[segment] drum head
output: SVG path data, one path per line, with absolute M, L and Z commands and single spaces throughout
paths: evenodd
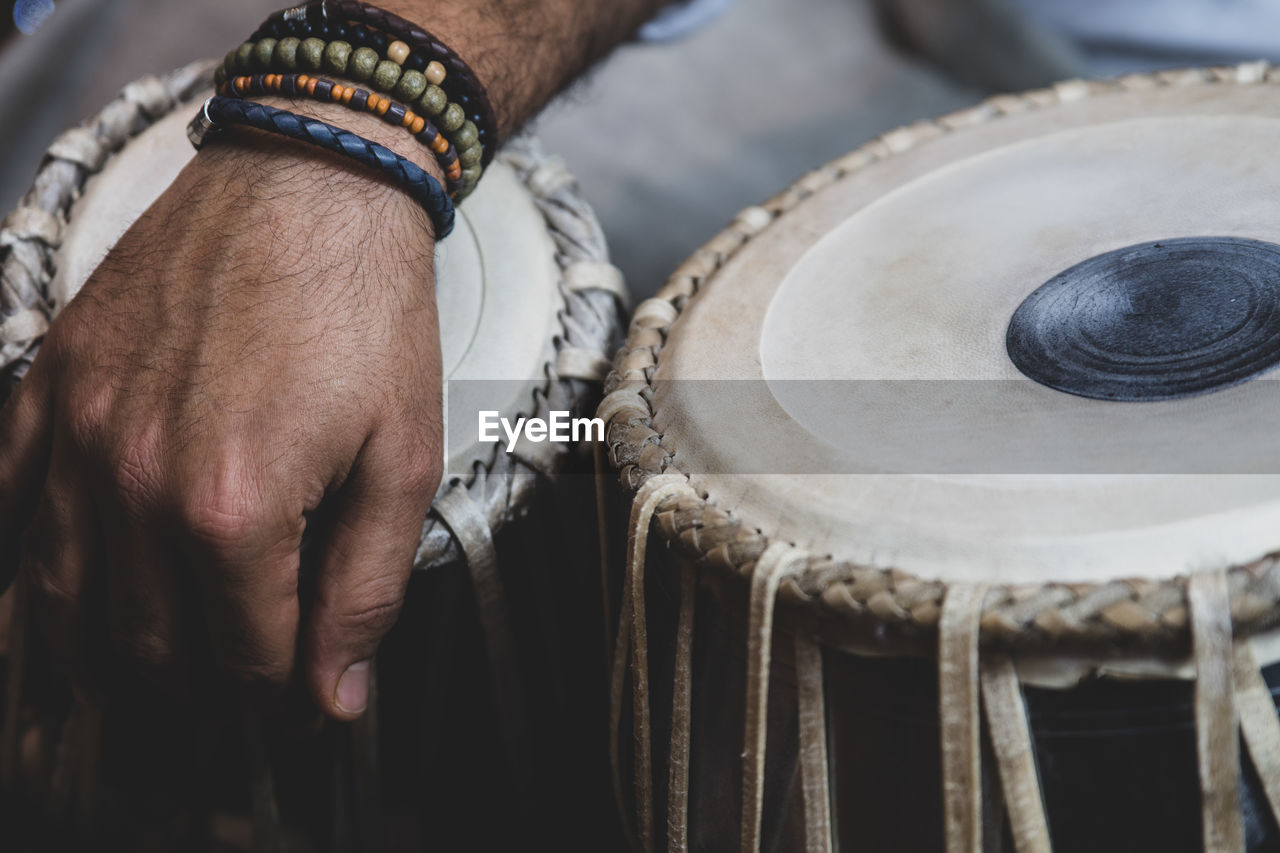
M 454 232 L 436 247 L 436 289 L 447 406 L 450 386 L 464 390 L 468 397 L 479 395 L 491 408 L 508 414 L 531 409 L 533 389 L 546 383 L 545 366 L 555 353 L 553 337 L 561 331 L 557 313 L 563 308 L 555 246 L 544 219 L 515 172 L 499 160 L 486 169 L 485 180 L 459 209 Z M 168 114 L 130 142 L 87 182 L 83 195 L 74 205 L 55 264 L 50 293 L 56 308 L 68 303 L 113 245 L 170 184 L 195 153 L 186 137 L 186 126 L 202 101 L 202 96 Z M 495 444 L 480 444 L 471 418 L 466 420 L 467 430 L 446 430 L 446 472 L 466 477 L 474 461 L 493 455 Z
M 655 371 L 654 426 L 674 453 L 673 463 L 709 501 L 769 535 L 840 560 L 950 581 L 1033 583 L 1165 577 L 1252 561 L 1280 546 L 1280 446 L 1272 436 L 1280 415 L 1280 299 L 1280 165 L 1280 99 L 1272 85 L 1114 88 L 1091 97 L 1000 117 L 990 105 L 961 127 L 934 124 L 878 143 L 869 165 L 833 180 L 745 244 L 704 284 L 671 330 Z

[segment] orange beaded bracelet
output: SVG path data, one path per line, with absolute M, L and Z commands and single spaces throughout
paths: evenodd
M 403 105 L 377 93 L 307 74 L 258 74 L 233 77 L 221 84 L 217 92 L 224 96 L 246 97 L 275 94 L 291 97 L 306 97 L 322 102 L 338 103 L 357 111 L 367 112 L 380 117 L 389 124 L 404 128 L 417 140 L 433 152 L 446 177 L 446 188 L 451 198 L 455 198 L 463 188 L 462 168 L 454 145 L 429 121 Z

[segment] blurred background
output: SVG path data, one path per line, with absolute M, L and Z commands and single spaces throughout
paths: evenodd
M 681 39 L 630 44 L 549 107 L 533 128 L 549 148 L 568 162 L 605 225 L 615 258 L 638 296 L 651 294 L 675 266 L 744 207 L 774 194 L 801 174 L 896 126 L 967 105 L 989 93 L 1038 86 L 1064 77 L 1113 74 L 1138 69 L 1235 61 L 1280 56 L 1280 2 L 1261 0 L 735 0 L 719 18 Z M 125 84 L 143 74 L 165 71 L 196 58 L 222 56 L 282 0 L 19 0 L 4 17 L 0 69 L 8 94 L 0 104 L 0 207 L 11 210 L 31 179 L 43 151 L 56 134 L 94 112 Z

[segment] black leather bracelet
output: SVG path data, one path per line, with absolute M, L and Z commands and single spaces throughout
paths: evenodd
M 291 34 L 300 37 L 315 35 L 322 37 L 351 40 L 356 45 L 366 37 L 399 39 L 410 48 L 410 54 L 404 61 L 404 68 L 421 71 L 429 61 L 437 61 L 447 68 L 448 75 L 442 84 L 451 101 L 462 106 L 466 118 L 475 123 L 483 149 L 483 165 L 488 165 L 499 145 L 496 116 L 486 90 L 472 69 L 450 48 L 434 35 L 402 17 L 360 0 L 311 0 L 305 4 L 277 12 L 270 16 L 251 37 L 252 42 L 268 37 L 281 38 Z M 377 43 L 378 50 L 386 49 Z
M 378 171 L 404 190 L 425 209 L 431 219 L 437 241 L 449 235 L 454 225 L 454 207 L 446 191 L 436 179 L 415 164 L 379 144 L 321 121 L 255 102 L 221 96 L 210 97 L 188 127 L 188 138 L 197 149 L 201 148 L 210 136 L 220 128 L 237 125 L 245 125 L 298 140 L 351 158 Z

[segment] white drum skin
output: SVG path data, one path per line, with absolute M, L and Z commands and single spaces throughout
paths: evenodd
M 734 286 L 703 288 L 675 324 L 655 376 L 655 425 L 677 450 L 676 464 L 718 505 L 809 549 L 860 564 L 902 570 L 929 579 L 1018 583 L 1099 581 L 1117 577 L 1155 578 L 1251 560 L 1273 549 L 1280 520 L 1280 456 L 1268 426 L 1280 413 L 1268 375 L 1239 387 L 1186 400 L 1125 406 L 1076 398 L 1022 377 L 1005 352 L 1004 337 L 1012 312 L 1031 291 L 1062 270 L 1092 255 L 1146 240 L 1208 234 L 1280 241 L 1280 170 L 1270 153 L 1280 139 L 1280 103 L 1267 87 L 1221 86 L 1212 93 L 1170 88 L 1093 98 L 944 135 L 882 160 L 817 195 L 745 246 L 716 275 Z M 914 380 L 956 383 L 956 397 L 990 379 L 995 402 L 960 418 L 941 401 L 925 399 L 906 416 L 894 413 Z M 1215 447 L 1214 476 L 1177 469 L 1181 453 L 1198 441 Z M 1101 473 L 1054 473 L 1052 457 L 1064 445 L 1084 447 L 1067 461 Z M 955 473 L 946 466 L 967 453 L 999 467 Z M 690 380 L 738 380 L 731 395 Z M 752 454 L 769 447 L 764 463 Z

